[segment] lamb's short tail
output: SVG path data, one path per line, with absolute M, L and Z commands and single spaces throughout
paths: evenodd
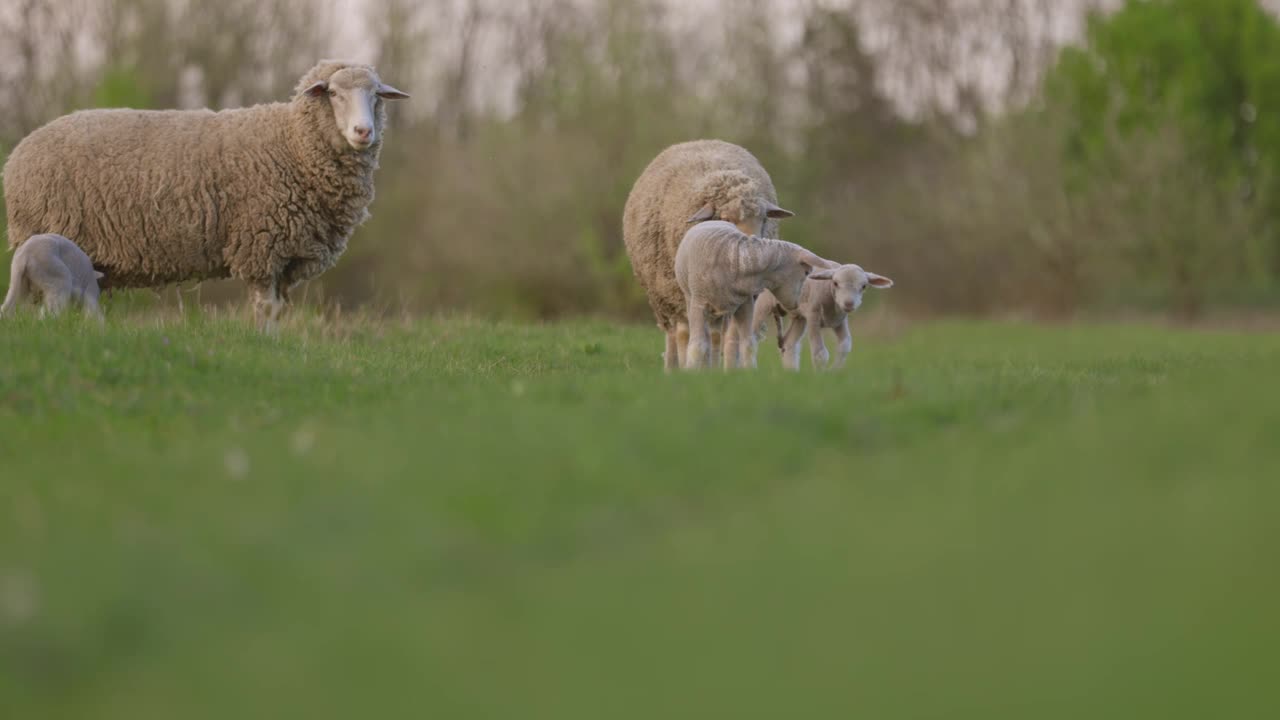
M 10 285 L 4 302 L 0 309 L 0 317 L 9 314 L 23 298 L 27 296 L 27 279 L 23 264 L 18 261 L 16 254 L 11 267 Z

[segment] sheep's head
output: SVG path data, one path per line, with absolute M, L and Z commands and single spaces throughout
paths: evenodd
M 852 312 L 858 309 L 862 302 L 862 293 L 869 288 L 886 289 L 893 286 L 893 281 L 886 277 L 867 271 L 855 264 L 846 264 L 833 271 L 830 278 L 836 308 L 846 313 Z M 810 277 L 816 281 L 825 279 L 820 273 Z
M 695 188 L 693 193 L 703 204 L 688 220 L 689 224 L 715 219 L 727 221 L 738 227 L 744 234 L 760 236 L 765 234 L 765 224 L 768 219 L 781 219 L 791 217 L 795 214 L 784 209 L 766 198 L 759 184 L 754 179 L 739 171 L 731 170 L 708 174 Z
M 839 265 L 796 245 L 791 245 L 781 263 L 770 276 L 772 282 L 768 287 L 781 306 L 789 311 L 793 310 L 799 305 L 802 288 L 807 278 L 830 278 Z
M 300 82 L 298 97 L 314 102 L 325 102 L 331 110 L 336 130 L 350 147 L 357 151 L 367 150 L 378 145 L 385 125 L 385 112 L 384 101 L 408 98 L 407 94 L 382 82 L 371 66 L 331 61 L 326 61 L 311 70 Z

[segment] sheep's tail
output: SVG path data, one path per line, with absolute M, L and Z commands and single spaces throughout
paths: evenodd
M 25 263 L 20 262 L 20 258 L 15 255 L 11 268 L 10 285 L 4 302 L 0 309 L 0 318 L 11 312 L 21 299 L 27 295 L 27 280 L 25 270 Z

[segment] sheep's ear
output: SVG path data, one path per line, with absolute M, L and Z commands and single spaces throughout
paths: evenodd
M 779 219 L 784 219 L 796 216 L 793 212 L 782 208 L 772 203 L 766 203 L 766 215 L 768 218 Z
M 874 288 L 885 289 L 892 287 L 894 283 L 890 278 L 869 272 L 866 272 L 868 279 L 869 286 Z
M 410 95 L 384 83 L 380 83 L 376 91 L 378 97 L 389 100 L 409 99 Z
M 105 277 L 104 273 L 97 271 L 95 271 L 94 274 L 95 275 L 95 279 L 101 279 Z
M 691 224 L 711 220 L 715 214 L 715 208 L 710 204 L 706 204 L 687 220 L 687 224 Z
M 836 270 L 828 268 L 829 269 L 818 270 L 809 274 L 807 279 L 814 280 L 828 280 L 833 279 Z
M 325 81 L 319 81 L 304 90 L 303 94 L 309 97 L 321 97 L 328 93 L 328 83 Z

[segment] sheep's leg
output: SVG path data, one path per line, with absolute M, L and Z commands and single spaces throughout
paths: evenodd
M 780 347 L 782 351 L 782 364 L 785 369 L 794 370 L 800 370 L 801 343 L 805 334 L 807 320 L 803 315 L 795 314 L 785 336 L 780 341 Z
M 710 330 L 707 317 L 707 308 L 702 304 L 690 302 L 689 307 L 689 318 L 688 333 L 689 337 L 684 368 L 689 369 L 700 369 L 708 366 L 711 347 Z
M 820 370 L 825 369 L 828 364 L 830 358 L 830 354 L 826 347 L 822 332 L 821 324 L 810 318 L 809 322 L 813 325 L 813 331 L 810 336 L 811 361 L 815 370 Z
M 676 339 L 678 367 L 685 368 L 688 366 L 688 349 L 690 338 L 690 327 L 688 322 L 677 322 L 675 334 Z
M 277 321 L 284 306 L 284 300 L 279 291 L 277 283 L 273 283 L 267 286 L 260 286 L 254 287 L 254 308 L 255 318 L 260 329 L 267 333 L 274 333 L 277 329 Z
M 848 323 L 847 315 L 845 318 L 834 330 L 838 341 L 838 345 L 836 351 L 832 368 L 843 368 L 847 357 L 852 349 L 852 338 Z
M 663 356 L 664 362 L 664 371 L 670 372 L 681 367 L 680 362 L 680 352 L 677 348 L 677 340 L 675 331 L 666 331 L 665 336 L 666 340 L 665 349 Z

